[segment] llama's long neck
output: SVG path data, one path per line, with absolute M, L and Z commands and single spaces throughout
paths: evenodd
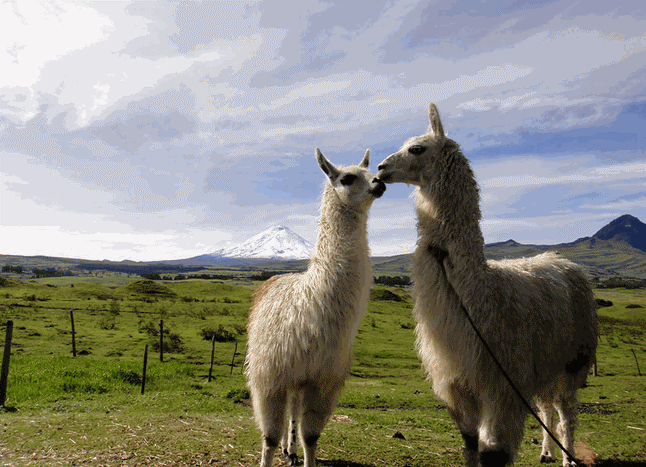
M 454 266 L 452 284 L 460 297 L 474 296 L 473 287 L 479 287 L 484 284 L 487 267 L 484 251 L 484 240 L 479 223 L 481 216 L 479 205 L 479 192 L 476 180 L 467 160 L 460 151 L 457 144 L 449 139 L 445 151 L 441 176 L 434 175 L 432 183 L 425 183 L 419 188 L 416 198 L 416 206 L 418 218 L 418 253 L 434 245 L 448 252 L 451 261 Z
M 350 209 L 342 203 L 328 184 L 324 192 L 319 221 L 318 236 L 315 248 L 312 253 L 307 273 L 316 276 L 316 282 L 332 294 L 345 297 L 352 291 L 364 290 L 372 279 L 370 267 L 367 239 L 367 212 Z M 347 298 L 355 303 L 360 299 L 360 295 L 353 296 Z

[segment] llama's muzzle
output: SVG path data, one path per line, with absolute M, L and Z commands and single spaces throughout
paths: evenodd
M 378 169 L 377 177 L 381 180 L 386 183 L 391 183 L 390 179 L 392 178 L 392 170 L 389 170 L 390 166 L 389 165 L 386 161 L 387 159 L 385 160 L 379 164 Z
M 370 192 L 377 198 L 381 197 L 386 190 L 386 186 L 384 182 L 380 179 L 376 177 L 371 182 L 375 185 L 371 188 Z

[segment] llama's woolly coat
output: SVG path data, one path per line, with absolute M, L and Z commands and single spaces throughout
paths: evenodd
M 255 416 L 264 438 L 261 465 L 267 467 L 271 464 L 278 441 L 282 435 L 283 449 L 291 465 L 296 465 L 298 459 L 295 446 L 296 426 L 298 426 L 305 456 L 304 467 L 314 467 L 316 443 L 337 402 L 340 391 L 350 371 L 353 344 L 361 320 L 366 313 L 370 287 L 372 281 L 367 240 L 367 225 L 368 211 L 373 201 L 384 193 L 385 184 L 367 172 L 369 151 L 359 165 L 339 170 L 328 162 L 317 149 L 319 164 L 328 177 L 322 198 L 317 241 L 306 272 L 276 276 L 265 283 L 256 292 L 249 320 L 246 371 Z M 292 415 L 290 437 L 285 429 L 285 416 Z
M 516 397 L 475 334 L 469 327 L 461 308 L 463 304 L 508 373 L 513 374 L 515 382 L 528 399 L 550 390 L 556 372 L 565 372 L 576 365 L 582 354 L 591 357 L 596 346 L 596 322 L 589 319 L 589 312 L 595 305 L 584 275 L 575 264 L 553 253 L 545 253 L 536 257 L 519 260 L 489 261 L 483 267 L 482 275 L 478 279 L 472 271 L 468 275 L 471 281 L 481 281 L 478 288 L 481 293 L 468 299 L 458 297 L 444 275 L 437 270 L 443 267 L 434 261 L 420 261 L 414 272 L 416 305 L 413 312 L 417 321 L 417 350 L 432 380 L 434 390 L 440 398 L 450 403 L 452 396 L 452 385 L 458 382 L 494 401 L 507 402 L 499 395 L 508 394 L 512 399 Z M 421 250 L 415 256 L 425 256 L 430 253 Z M 585 375 L 582 375 L 577 387 L 584 383 Z M 453 272 L 456 276 L 461 273 L 456 268 Z M 459 283 L 461 279 L 457 278 L 450 282 Z M 574 334 L 568 331 L 575 329 L 580 332 Z
M 466 311 L 507 373 L 511 376 L 525 398 L 533 401 L 552 415 L 552 405 L 557 406 L 561 417 L 561 430 L 570 445 L 575 416 L 576 390 L 583 386 L 596 352 L 598 327 L 594 296 L 584 273 L 578 266 L 555 253 L 545 253 L 531 258 L 497 261 L 485 260 L 484 241 L 480 227 L 479 189 L 469 164 L 456 142 L 445 137 L 436 107 L 431 103 L 429 114 L 431 125 L 427 134 L 409 139 L 398 152 L 391 155 L 380 164 L 378 176 L 387 182 L 411 183 L 417 186 L 415 199 L 418 221 L 418 242 L 413 258 L 414 306 L 413 314 L 416 320 L 417 349 L 437 395 L 446 403 L 465 440 L 465 458 L 467 465 L 504 465 L 515 457 L 522 437 L 527 410 L 503 376 L 465 316 Z M 543 460 L 552 460 L 552 454 L 545 437 Z
M 344 206 L 339 206 L 328 185 L 322 198 L 326 201 L 321 210 L 317 244 L 311 256 L 309 268 L 303 273 L 274 276 L 260 287 L 255 294 L 248 327 L 249 341 L 246 362 L 246 373 L 251 384 L 259 384 L 258 391 L 276 390 L 278 381 L 288 390 L 294 390 L 310 381 L 320 381 L 335 385 L 343 384 L 349 373 L 352 349 L 360 321 L 365 315 L 372 280 L 366 235 L 367 215 L 346 212 Z M 256 319 L 260 301 L 262 304 L 263 319 Z M 344 228 L 331 228 L 341 222 Z M 270 385 L 265 389 L 262 385 L 266 382 Z

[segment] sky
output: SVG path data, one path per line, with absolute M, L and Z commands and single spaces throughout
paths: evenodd
M 640 1 L 497 1 L 486 0 L 392 1 L 349 1 L 83 2 L 0 2 L 0 254 L 61 256 L 74 258 L 147 261 L 187 258 L 236 245 L 270 226 L 283 225 L 314 243 L 324 176 L 313 155 L 317 146 L 336 165 L 356 165 L 370 147 L 372 170 L 408 138 L 427 131 L 429 102 L 437 103 L 447 135 L 459 143 L 471 163 L 481 190 L 482 229 L 486 243 L 513 239 L 521 243 L 556 244 L 591 235 L 619 215 L 631 214 L 646 222 L 646 16 Z M 410 195 L 414 187 L 394 184 L 371 208 L 368 235 L 372 254 L 382 256 L 412 252 L 416 238 L 416 219 Z

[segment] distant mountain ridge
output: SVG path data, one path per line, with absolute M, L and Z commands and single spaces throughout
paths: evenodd
M 605 241 L 623 242 L 631 247 L 646 253 L 646 224 L 642 223 L 639 219 L 629 214 L 625 214 L 615 219 L 595 233 L 593 236 L 580 238 L 572 242 L 550 245 L 521 244 L 512 239 L 502 242 L 487 244 L 484 248 L 500 248 L 527 247 L 545 250 L 556 248 L 558 247 L 563 248 L 574 247 L 581 243 L 600 240 Z
M 646 224 L 642 223 L 639 219 L 631 215 L 626 214 L 614 220 L 594 234 L 593 238 L 601 240 L 611 240 L 624 242 L 636 249 L 646 252 Z
M 590 276 L 606 277 L 616 275 L 628 277 L 646 278 L 646 225 L 633 215 L 622 215 L 602 228 L 592 236 L 580 238 L 572 242 L 552 245 L 521 244 L 512 239 L 485 245 L 484 253 L 487 259 L 499 260 L 533 256 L 548 251 L 557 251 L 565 257 L 583 266 Z M 373 258 L 373 273 L 398 273 L 409 274 L 411 269 L 410 254 L 391 257 Z
M 57 269 L 72 271 L 80 269 L 118 271 L 130 273 L 172 271 L 179 269 L 190 270 L 222 266 L 253 267 L 263 269 L 302 270 L 306 268 L 312 245 L 287 228 L 279 226 L 268 229 L 253 236 L 238 246 L 187 259 L 142 262 L 128 261 L 99 261 L 41 256 L 0 255 L 0 265 L 22 266 L 26 269 L 53 267 Z M 646 279 L 646 225 L 634 216 L 622 215 L 599 230 L 593 236 L 580 238 L 572 242 L 553 245 L 525 245 L 512 240 L 485 245 L 485 256 L 489 259 L 500 259 L 532 256 L 547 251 L 557 251 L 569 259 L 583 266 L 591 277 L 623 276 Z M 372 257 L 373 275 L 408 275 L 411 269 L 411 254 L 405 254 L 389 257 Z

